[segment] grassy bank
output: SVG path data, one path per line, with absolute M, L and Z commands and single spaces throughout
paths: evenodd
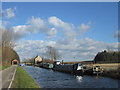
M 120 67 L 120 63 L 111 63 L 107 64 L 82 64 L 84 65 L 88 68 L 92 68 L 94 66 L 92 65 L 99 66 L 105 70 L 115 70 L 119 68 Z
M 40 88 L 37 84 L 25 70 L 20 66 L 18 66 L 16 73 L 15 78 L 12 85 L 12 88 Z
M 120 68 L 116 69 L 115 71 L 115 69 L 111 70 L 105 70 L 103 74 L 103 76 L 112 77 L 110 78 L 120 79 Z
M 101 75 L 105 76 L 117 79 L 120 79 L 120 63 L 112 63 L 108 64 L 86 64 L 87 68 L 89 68 L 89 69 L 93 67 L 93 65 L 100 66 L 102 69 L 103 67 L 103 74 Z

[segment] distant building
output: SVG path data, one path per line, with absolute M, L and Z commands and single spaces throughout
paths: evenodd
M 38 56 L 37 55 L 34 59 L 34 62 L 35 64 L 43 62 L 42 61 L 42 57 Z

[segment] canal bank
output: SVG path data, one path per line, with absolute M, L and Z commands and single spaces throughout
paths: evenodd
M 18 66 L 17 69 L 15 76 L 15 78 L 12 84 L 12 87 L 10 88 L 40 88 L 40 87 L 32 78 L 23 68 L 24 67 Z
M 120 63 L 110 63 L 108 64 L 84 64 L 88 69 L 92 69 L 93 66 L 101 66 L 99 67 L 103 69 L 103 73 L 100 75 L 108 77 L 115 79 L 119 79 L 120 81 Z

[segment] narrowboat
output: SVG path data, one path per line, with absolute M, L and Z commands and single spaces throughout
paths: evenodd
M 78 63 L 74 64 L 58 64 L 60 65 L 56 64 L 55 63 L 53 70 L 63 72 L 74 74 L 75 74 L 79 75 L 77 74 L 82 75 L 84 73 L 84 69 L 82 64 L 81 63 Z
M 53 64 L 45 63 L 43 63 L 43 68 L 52 69 L 53 68 Z
M 40 63 L 39 62 L 38 67 L 40 67 L 48 69 L 52 69 L 54 65 L 49 63 Z

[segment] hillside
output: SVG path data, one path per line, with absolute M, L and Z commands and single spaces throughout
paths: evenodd
M 19 56 L 16 52 L 16 51 L 9 47 L 2 47 L 2 64 L 5 65 L 11 65 L 11 60 L 15 59 L 20 60 L 19 57 Z

